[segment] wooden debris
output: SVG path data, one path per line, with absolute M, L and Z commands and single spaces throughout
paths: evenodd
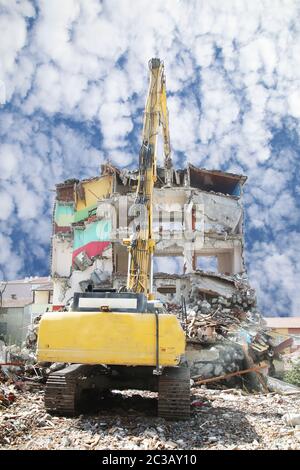
M 223 375 L 216 377 L 200 380 L 196 380 L 195 385 L 200 385 L 204 384 L 218 381 L 230 378 L 231 377 L 237 376 L 250 373 L 251 372 L 257 372 L 262 369 L 265 368 L 265 365 L 261 366 L 257 366 L 240 371 L 238 371 Z M 193 380 L 198 379 L 198 377 L 192 377 Z

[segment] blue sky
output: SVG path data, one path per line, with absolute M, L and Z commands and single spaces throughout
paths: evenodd
M 147 62 L 151 57 L 158 56 L 164 60 L 167 78 L 168 101 L 173 159 L 177 166 L 183 166 L 188 161 L 199 166 L 247 174 L 249 179 L 245 189 L 245 226 L 246 236 L 245 257 L 251 283 L 257 288 L 260 308 L 267 315 L 300 315 L 300 309 L 299 157 L 300 111 L 300 2 L 292 0 L 245 1 L 117 0 L 48 0 L 30 1 L 0 0 L 0 278 L 9 279 L 38 274 L 45 275 L 49 273 L 49 250 L 54 184 L 70 177 L 81 178 L 97 174 L 101 162 L 108 158 L 120 167 L 136 165 L 140 139 L 142 114 L 148 82 Z

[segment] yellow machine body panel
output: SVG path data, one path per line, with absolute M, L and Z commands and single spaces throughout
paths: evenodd
M 64 362 L 88 364 L 126 365 L 137 365 L 156 366 L 156 315 L 151 313 L 101 312 L 77 312 L 48 312 L 43 315 L 39 326 L 37 356 L 39 361 L 54 362 Z M 185 351 L 185 334 L 176 316 L 169 314 L 159 314 L 159 366 L 174 366 L 178 364 Z

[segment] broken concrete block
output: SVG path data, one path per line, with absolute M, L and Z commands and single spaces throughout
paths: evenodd
M 56 362 L 58 363 L 53 363 L 49 368 L 51 372 L 56 372 L 54 371 L 63 370 L 61 369 L 65 368 L 66 364 L 62 362 Z
M 217 364 L 214 369 L 214 374 L 216 377 L 222 375 L 224 371 L 221 365 Z
M 206 314 L 208 314 L 209 313 L 211 309 L 211 305 L 209 304 L 210 303 L 204 300 L 202 303 L 201 308 L 201 313 Z
M 285 423 L 291 426 L 293 426 L 300 425 L 300 414 L 298 413 L 286 413 L 282 418 Z

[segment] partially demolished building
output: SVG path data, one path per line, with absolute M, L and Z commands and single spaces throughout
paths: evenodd
M 181 320 L 186 332 L 187 344 L 186 354 L 193 378 L 201 380 L 226 375 L 251 367 L 253 363 L 265 362 L 267 370 L 273 367 L 273 361 L 284 348 L 291 345 L 291 338 L 279 338 L 265 328 L 263 319 L 257 308 L 255 291 L 249 285 L 243 259 L 243 213 L 242 196 L 246 176 L 203 169 L 188 165 L 184 170 L 173 170 L 171 184 L 165 184 L 164 169 L 158 168 L 158 176 L 154 191 L 154 202 L 153 225 L 156 241 L 155 255 L 159 269 L 154 272 L 154 292 L 156 297 L 162 301 L 165 311 L 175 313 Z M 53 214 L 53 228 L 51 258 L 51 275 L 53 286 L 53 301 L 43 309 L 56 311 L 72 308 L 73 292 L 84 292 L 92 288 L 121 289 L 125 287 L 128 267 L 128 253 L 123 241 L 131 235 L 132 224 L 141 222 L 139 208 L 134 204 L 138 172 L 119 169 L 109 163 L 102 165 L 100 176 L 81 181 L 73 179 L 57 185 Z M 22 351 L 9 350 L 12 360 L 34 356 L 38 324 L 33 322 Z M 166 258 L 179 259 L 176 272 L 169 273 Z M 261 385 L 254 372 L 251 387 L 259 389 Z M 213 259 L 215 264 L 202 262 Z
M 244 273 L 243 250 L 243 222 L 242 189 L 246 180 L 245 176 L 197 168 L 189 164 L 184 170 L 173 170 L 173 180 L 171 185 L 164 185 L 164 169 L 158 169 L 158 176 L 154 193 L 154 211 L 153 225 L 157 236 L 155 255 L 159 261 L 160 272 L 156 272 L 154 276 L 156 295 L 164 301 L 179 302 L 183 294 L 186 298 L 195 280 L 205 296 L 228 294 L 235 288 L 229 276 Z M 130 224 L 135 222 L 133 206 L 137 179 L 137 171 L 124 171 L 106 163 L 101 169 L 101 175 L 87 180 L 68 180 L 56 186 L 56 198 L 54 208 L 51 267 L 53 282 L 53 309 L 59 309 L 65 306 L 72 298 L 74 291 L 85 290 L 88 285 L 116 288 L 126 285 L 127 265 L 127 250 L 121 241 L 130 234 Z M 171 257 L 179 260 L 177 273 L 171 274 L 163 271 L 163 257 Z M 215 259 L 215 272 L 203 272 L 200 265 L 204 259 Z
M 154 295 L 163 302 L 166 311 L 175 312 L 181 319 L 185 309 L 185 324 L 187 339 L 187 357 L 191 367 L 192 376 L 206 378 L 231 373 L 265 360 L 267 365 L 283 348 L 280 341 L 267 331 L 256 304 L 256 294 L 249 284 L 245 270 L 243 255 L 243 212 L 242 197 L 246 176 L 198 168 L 189 163 L 185 169 L 173 170 L 171 184 L 167 184 L 163 168 L 158 168 L 154 194 L 153 226 L 156 238 L 155 256 L 158 268 L 154 274 Z M 126 284 L 128 265 L 127 249 L 123 242 L 131 233 L 131 224 L 139 223 L 138 210 L 134 205 L 138 171 L 119 170 L 110 164 L 103 164 L 99 176 L 85 180 L 68 180 L 56 186 L 56 198 L 54 207 L 52 247 L 53 311 L 67 308 L 72 302 L 73 293 L 93 288 L 123 288 Z M 169 273 L 166 259 L 179 260 L 176 272 Z M 256 386 L 260 386 L 256 379 Z

